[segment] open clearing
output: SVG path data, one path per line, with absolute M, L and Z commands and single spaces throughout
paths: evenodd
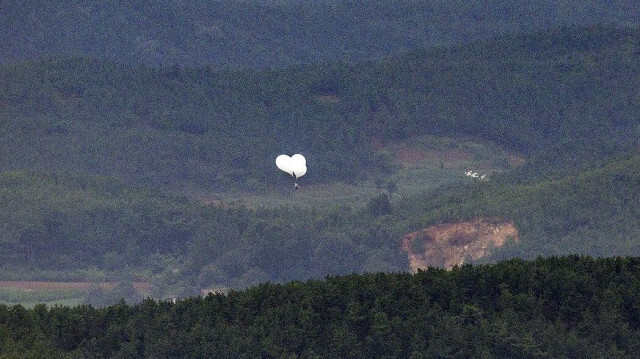
M 107 292 L 116 289 L 119 283 L 113 282 L 72 282 L 50 281 L 0 281 L 0 304 L 14 305 L 19 304 L 27 308 L 32 307 L 37 304 L 44 304 L 48 306 L 62 305 L 71 306 L 82 304 L 85 300 L 86 294 L 96 285 L 102 290 Z M 154 286 L 147 282 L 134 282 L 132 284 L 136 292 L 143 297 L 149 297 Z
M 252 193 L 216 193 L 199 198 L 204 202 L 225 205 L 243 205 L 253 208 L 262 207 L 295 206 L 307 207 L 362 206 L 375 196 L 389 191 L 389 183 L 393 186 L 392 200 L 417 194 L 442 185 L 471 180 L 464 172 L 471 170 L 487 175 L 489 179 L 494 175 L 505 172 L 525 161 L 521 157 L 496 146 L 492 143 L 475 139 L 428 136 L 420 136 L 399 142 L 387 143 L 378 150 L 380 154 L 390 159 L 394 172 L 382 178 L 371 178 L 365 181 L 354 183 L 339 182 L 328 184 L 305 184 L 304 178 L 300 179 L 301 190 L 297 191 L 288 188 L 259 195 Z M 309 171 L 313 171 L 313 163 L 308 163 Z
M 93 285 L 98 284 L 101 289 L 106 290 L 112 290 L 119 284 L 115 282 L 103 282 L 99 283 L 91 282 L 59 282 L 37 281 L 0 281 L 0 288 L 8 288 L 35 291 L 41 291 L 80 290 L 88 290 Z M 134 282 L 133 286 L 138 293 L 149 293 L 153 288 L 152 284 L 145 282 Z

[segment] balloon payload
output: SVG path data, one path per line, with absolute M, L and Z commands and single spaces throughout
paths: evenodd
M 306 160 L 304 156 L 300 154 L 295 154 L 291 157 L 283 154 L 276 158 L 276 164 L 278 168 L 287 173 L 291 175 L 294 179 L 294 181 L 306 174 L 307 170 L 306 164 Z M 299 187 L 295 181 L 294 185 L 294 189 L 298 189 Z

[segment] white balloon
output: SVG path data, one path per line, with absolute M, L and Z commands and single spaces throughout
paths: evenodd
M 292 176 L 292 172 L 290 164 L 291 164 L 291 158 L 287 155 L 284 155 L 284 154 L 277 157 L 275 162 L 276 162 L 277 167 L 283 171 L 288 173 Z
M 297 178 L 301 177 L 305 175 L 307 171 L 307 167 L 306 166 L 302 166 L 293 171 L 295 175 L 296 179 Z
M 296 178 L 302 177 L 307 171 L 306 162 L 306 160 L 304 156 L 300 154 L 294 154 L 291 158 L 291 160 L 293 164 L 293 171 L 295 175 Z
M 296 154 L 291 157 L 283 154 L 276 158 L 276 164 L 278 168 L 296 178 L 302 177 L 307 171 L 306 163 L 306 159 L 300 154 Z
M 294 154 L 291 158 L 292 162 L 293 162 L 297 165 L 304 166 L 306 166 L 306 160 L 304 156 L 300 154 Z

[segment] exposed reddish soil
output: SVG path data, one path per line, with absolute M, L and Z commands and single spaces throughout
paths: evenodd
M 427 150 L 417 149 L 405 147 L 398 145 L 394 145 L 390 147 L 394 151 L 396 160 L 404 166 L 413 166 L 425 163 L 438 163 L 439 161 L 450 162 L 455 162 L 469 159 L 471 156 L 470 154 L 461 150 L 453 149 Z
M 403 238 L 402 247 L 407 252 L 412 272 L 429 267 L 443 267 L 449 269 L 457 265 L 461 265 L 469 259 L 478 259 L 490 254 L 491 250 L 503 246 L 509 239 L 519 242 L 518 231 L 513 222 L 494 218 L 481 218 L 470 221 L 437 225 L 408 234 Z
M 484 158 L 486 156 L 493 157 L 497 156 L 504 157 L 510 165 L 515 165 L 520 164 L 525 161 L 518 156 L 494 149 L 485 145 L 471 141 L 455 140 L 443 137 L 427 136 L 419 136 L 408 140 L 395 142 L 385 143 L 381 141 L 374 141 L 372 147 L 378 150 L 385 149 L 392 154 L 397 163 L 405 167 L 410 167 L 439 164 L 442 163 L 448 164 L 448 167 L 459 165 L 463 163 L 473 162 L 477 165 L 481 162 L 492 161 L 496 160 L 478 159 L 476 157 Z M 484 163 L 483 166 L 490 165 L 495 165 L 495 163 Z
M 526 162 L 524 158 L 518 156 L 513 154 L 510 154 L 508 157 L 508 161 L 510 165 L 515 166 L 520 166 L 524 164 Z

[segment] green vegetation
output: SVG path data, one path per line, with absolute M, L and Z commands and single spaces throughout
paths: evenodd
M 84 268 L 94 268 L 94 276 L 121 279 L 134 278 L 151 281 L 157 286 L 156 297 L 196 295 L 200 288 L 243 287 L 268 281 L 280 283 L 298 279 L 320 278 L 328 274 L 347 274 L 353 272 L 401 271 L 408 268 L 404 254 L 399 251 L 399 241 L 405 233 L 433 224 L 487 216 L 513 219 L 520 231 L 521 244 L 513 244 L 495 252 L 491 259 L 581 253 L 601 256 L 640 255 L 640 249 L 634 239 L 640 231 L 636 219 L 640 209 L 637 200 L 640 181 L 640 154 L 629 154 L 594 165 L 579 172 L 532 182 L 513 183 L 510 175 L 497 176 L 486 182 L 473 182 L 435 189 L 419 196 L 389 200 L 387 193 L 375 196 L 362 208 L 352 208 L 344 205 L 322 209 L 315 207 L 250 209 L 245 207 L 208 205 L 164 196 L 160 193 L 123 187 L 122 183 L 90 178 L 77 178 L 59 175 L 30 175 L 22 173 L 4 173 L 0 179 L 0 189 L 3 219 L 3 271 L 66 271 L 73 277 Z
M 193 58 L 194 67 L 183 67 L 186 52 L 178 49 L 156 58 L 158 67 L 136 67 L 137 57 L 115 45 L 112 50 L 124 54 L 113 63 L 97 58 L 54 56 L 0 66 L 0 279 L 91 282 L 82 289 L 0 289 L 0 358 L 159 357 L 387 357 L 391 358 L 454 357 L 634 357 L 640 347 L 640 244 L 640 141 L 640 28 L 599 25 L 556 29 L 516 35 L 494 29 L 505 36 L 446 47 L 433 47 L 366 62 L 358 54 L 333 62 L 299 65 L 317 60 L 314 48 L 284 56 L 279 63 L 298 66 L 263 69 L 274 60 L 231 59 L 199 68 L 208 59 Z M 449 271 L 433 268 L 411 274 L 399 241 L 407 233 L 438 223 L 469 220 L 480 217 L 511 219 L 518 229 L 520 242 L 507 244 L 481 260 Z M 148 15 L 175 25 L 185 23 L 218 34 L 227 44 L 239 34 L 239 25 L 201 23 L 190 16 L 204 9 L 185 4 L 180 12 L 176 1 L 162 12 Z M 40 18 L 43 29 L 56 23 L 47 16 L 104 15 L 113 9 L 95 4 L 73 9 L 50 4 L 35 12 L 9 7 L 13 19 Z M 273 164 L 277 154 L 303 152 L 310 168 L 297 192 Z M 290 9 L 309 10 L 297 1 L 275 1 L 252 9 L 278 9 L 266 17 L 251 17 L 247 27 L 282 15 L 287 23 Z M 388 8 L 380 4 L 326 3 L 341 12 L 351 7 L 371 15 Z M 219 15 L 237 20 L 246 3 L 220 2 Z M 400 20 L 387 24 L 393 30 L 422 2 L 406 2 L 392 11 Z M 140 37 L 137 49 L 167 51 L 167 41 Z M 490 174 L 488 182 L 465 177 L 463 171 L 474 167 Z M 335 19 L 330 10 L 322 23 L 302 10 L 302 23 L 329 24 Z M 36 48 L 44 39 L 26 32 L 27 45 Z M 145 13 L 146 7 L 121 5 L 135 14 Z M 147 294 L 135 288 L 135 282 L 150 284 Z M 391 42 L 395 31 L 386 31 L 382 44 Z M 374 58 L 398 50 L 390 49 L 369 55 Z M 176 302 L 142 298 L 185 298 Z M 62 55 L 79 53 L 63 46 Z M 278 51 L 292 46 L 284 39 Z
M 0 303 L 8 305 L 15 305 L 19 304 L 26 307 L 32 307 L 37 304 L 44 303 L 50 306 L 57 305 L 65 305 L 72 306 L 81 304 L 84 293 L 82 290 L 28 290 L 12 288 L 0 288 Z
M 640 347 L 640 125 L 640 32 L 637 9 L 622 2 L 541 1 L 534 4 L 416 1 L 386 2 L 323 0 L 309 4 L 297 0 L 189 2 L 163 1 L 167 6 L 82 1 L 3 4 L 0 26 L 8 35 L 0 52 L 0 279 L 76 282 L 74 287 L 0 287 L 0 358 L 325 357 L 356 358 L 494 357 L 603 358 L 635 357 Z M 411 275 L 400 241 L 407 233 L 440 223 L 470 220 L 481 216 L 514 221 L 520 238 L 472 264 L 448 270 L 432 268 Z M 280 154 L 304 153 L 309 170 L 294 193 L 291 180 L 275 168 L 274 158 Z M 596 19 L 612 19 L 624 25 L 548 26 L 591 23 Z M 488 180 L 476 180 L 463 175 L 467 169 L 489 174 Z M 515 30 L 509 20 L 511 16 L 528 18 Z
M 1 67 L 0 98 L 1 109 L 0 148 L 3 170 L 34 169 L 91 173 L 113 176 L 136 184 L 202 193 L 233 189 L 264 190 L 283 183 L 280 173 L 273 168 L 273 159 L 280 153 L 303 152 L 312 169 L 304 179 L 308 183 L 343 181 L 351 183 L 375 176 L 388 176 L 391 166 L 375 145 L 427 134 L 477 137 L 531 157 L 560 144 L 565 155 L 550 159 L 555 166 L 596 153 L 596 158 L 606 156 L 605 149 L 626 150 L 635 144 L 640 108 L 638 94 L 640 66 L 636 60 L 638 30 L 598 26 L 590 28 L 572 28 L 529 35 L 511 36 L 472 45 L 424 50 L 378 62 L 351 64 L 332 63 L 262 71 L 214 72 L 205 68 L 175 68 L 157 69 L 135 68 L 86 59 L 53 59 Z
M 365 265 L 372 270 L 399 270 L 404 267 L 393 242 L 382 233 L 374 243 L 364 232 L 350 233 L 351 221 L 362 221 L 351 207 L 341 207 L 324 211 L 301 209 L 252 210 L 242 207 L 205 206 L 195 202 L 164 196 L 160 193 L 123 187 L 122 183 L 101 179 L 72 177 L 68 175 L 31 174 L 8 172 L 0 176 L 0 191 L 4 229 L 3 243 L 5 250 L 2 266 L 6 270 L 67 270 L 72 275 L 82 268 L 93 267 L 103 276 L 114 278 L 135 277 L 152 281 L 159 286 L 158 295 L 180 294 L 197 294 L 199 288 L 220 287 L 240 287 L 265 281 L 283 282 L 299 278 L 319 278 L 328 273 L 346 273 L 363 270 Z
M 176 303 L 148 300 L 135 304 L 120 303 L 106 308 L 37 306 L 32 309 L 0 305 L 0 355 L 15 358 L 41 356 L 69 358 L 84 357 L 116 357 L 139 358 L 177 357 L 187 358 L 228 357 L 250 358 L 295 357 L 331 357 L 352 358 L 375 357 L 411 358 L 447 356 L 457 358 L 480 357 L 511 358 L 568 358 L 579 357 L 602 358 L 634 358 L 640 343 L 640 258 L 597 259 L 581 256 L 567 256 L 529 261 L 513 260 L 482 266 L 465 266 L 448 271 L 433 268 L 413 274 L 371 274 L 327 277 L 323 280 L 282 284 L 264 284 L 240 291 L 181 300 Z
M 640 205 L 635 199 L 640 195 L 640 154 L 618 154 L 615 158 L 591 164 L 581 171 L 533 181 L 513 182 L 513 173 L 488 182 L 478 182 L 468 186 L 444 190 L 436 190 L 404 202 L 398 209 L 398 216 L 406 219 L 405 226 L 417 229 L 433 223 L 471 219 L 480 216 L 508 218 L 514 220 L 523 240 L 521 244 L 501 249 L 495 256 L 530 258 L 540 255 L 558 255 L 579 253 L 602 256 L 640 255 L 640 248 L 636 240 L 639 229 L 637 221 Z
M 215 70 L 227 68 L 266 68 L 290 66 L 294 64 L 336 61 L 359 61 L 384 57 L 429 46 L 475 41 L 503 34 L 525 32 L 577 24 L 613 23 L 634 26 L 639 24 L 640 13 L 637 7 L 625 0 L 543 0 L 524 4 L 520 1 L 501 1 L 491 0 L 482 2 L 423 0 L 380 2 L 367 0 L 336 1 L 330 0 L 303 1 L 299 0 L 193 1 L 158 0 L 151 3 L 129 2 L 101 2 L 93 0 L 80 0 L 43 3 L 39 1 L 28 0 L 18 3 L 3 3 L 0 25 L 6 35 L 0 53 L 0 64 L 51 56 L 66 56 L 79 54 L 122 63 L 161 67 L 176 66 L 208 66 Z
M 428 49 L 381 61 L 356 64 L 331 63 L 270 70 L 215 71 L 205 68 L 139 68 L 79 58 L 58 58 L 3 66 L 0 70 L 0 213 L 1 275 L 10 280 L 18 272 L 35 279 L 94 281 L 82 272 L 119 282 L 148 281 L 155 285 L 154 297 L 195 295 L 205 288 L 242 288 L 264 282 L 280 283 L 353 273 L 407 270 L 407 259 L 398 246 L 403 234 L 433 224 L 493 215 L 514 220 L 523 242 L 505 247 L 486 260 L 579 253 L 597 256 L 638 255 L 637 197 L 639 163 L 637 151 L 640 69 L 637 60 L 639 30 L 597 26 L 510 36 L 464 46 Z M 291 182 L 273 166 L 276 154 L 304 152 L 310 167 L 299 192 L 291 195 Z M 403 166 L 393 148 L 399 144 L 423 151 L 463 150 L 468 159 Z M 464 165 L 482 163 L 494 171 L 489 182 L 474 182 L 463 176 Z M 510 168 L 505 151 L 513 151 L 527 157 L 526 164 L 501 175 L 499 170 Z

